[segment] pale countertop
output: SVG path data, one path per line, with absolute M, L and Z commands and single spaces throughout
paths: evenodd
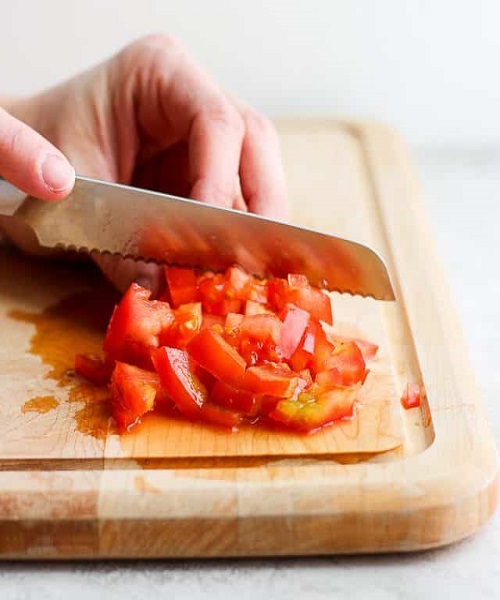
M 179 561 L 84 563 L 0 563 L 0 600 L 93 599 L 113 600 L 203 598 L 235 597 L 239 600 L 265 598 L 269 600 L 347 598 L 364 600 L 448 598 L 470 600 L 500 597 L 500 516 L 499 511 L 476 536 L 444 549 L 409 555 L 260 560 Z M 413 156 L 417 164 L 431 223 L 474 365 L 497 444 L 500 440 L 500 371 L 498 364 L 500 341 L 500 254 L 498 229 L 500 224 L 500 147 L 474 150 L 451 148 L 414 149 Z

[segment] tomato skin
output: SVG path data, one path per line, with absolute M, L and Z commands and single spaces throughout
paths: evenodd
M 109 383 L 114 366 L 114 363 L 104 361 L 103 359 L 95 355 L 89 354 L 77 354 L 75 357 L 75 372 L 80 376 L 96 386 L 102 386 Z
M 415 408 L 420 406 L 423 394 L 420 385 L 408 382 L 401 398 L 401 403 L 404 408 L 407 409 Z
M 161 386 L 167 393 L 182 414 L 193 420 L 200 417 L 200 410 L 207 399 L 208 394 L 205 387 L 196 376 L 188 353 L 184 350 L 164 346 L 155 351 L 152 356 L 154 365 L 159 375 Z
M 157 374 L 139 368 L 135 366 L 117 361 L 112 374 L 110 383 L 112 412 L 119 431 L 123 432 L 128 430 L 140 422 L 143 415 L 153 410 L 156 397 L 160 388 L 160 380 Z
M 299 377 L 290 369 L 280 364 L 267 363 L 262 365 L 250 367 L 246 370 L 242 385 L 243 389 L 245 389 L 256 394 L 264 394 L 284 398 L 291 397 L 299 383 Z
M 220 334 L 212 329 L 203 329 L 191 341 L 186 348 L 189 354 L 198 364 L 209 372 L 215 377 L 231 385 L 238 385 L 242 381 L 246 366 L 245 361 L 235 348 L 228 343 Z
M 137 284 L 132 283 L 120 302 L 115 308 L 108 326 L 103 346 L 107 359 L 133 363 L 146 368 L 151 368 L 150 350 L 159 347 L 160 336 L 169 329 L 174 320 L 174 315 L 168 303 L 156 300 L 150 300 L 151 292 Z
M 352 416 L 356 392 L 356 388 L 335 388 L 327 391 L 323 391 L 313 386 L 297 395 L 297 399 L 282 399 L 269 414 L 270 418 L 300 432 L 310 433 L 336 420 Z
M 178 307 L 182 304 L 198 302 L 199 298 L 199 293 L 196 274 L 194 269 L 166 266 L 164 269 L 168 292 L 173 307 Z

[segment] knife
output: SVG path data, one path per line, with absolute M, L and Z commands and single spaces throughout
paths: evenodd
M 248 213 L 233 210 L 170 195 L 78 176 L 73 190 L 65 200 L 49 203 L 26 195 L 4 179 L 0 179 L 0 214 L 22 220 L 32 229 L 42 247 L 115 254 L 136 259 L 220 271 L 237 264 L 258 277 L 285 277 L 289 273 L 303 273 L 312 284 L 328 290 L 373 297 L 382 300 L 395 300 L 394 294 L 386 267 L 376 252 L 360 243 Z

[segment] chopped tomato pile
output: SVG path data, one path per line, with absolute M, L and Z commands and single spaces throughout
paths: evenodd
M 311 432 L 339 419 L 352 415 L 356 392 L 367 376 L 366 361 L 376 356 L 377 346 L 367 341 L 351 338 L 331 338 L 321 323 L 333 325 L 330 297 L 326 293 L 310 285 L 304 275 L 292 274 L 286 278 L 257 279 L 238 267 L 232 267 L 223 273 L 200 273 L 188 268 L 165 267 L 166 290 L 158 299 L 152 299 L 149 291 L 133 283 L 113 311 L 103 345 L 105 359 L 83 355 L 76 356 L 75 367 L 78 374 L 96 385 L 108 384 L 111 392 L 111 407 L 119 432 L 130 430 L 148 412 L 165 407 L 173 408 L 189 420 L 204 421 L 233 429 L 244 423 L 262 421 L 300 432 Z

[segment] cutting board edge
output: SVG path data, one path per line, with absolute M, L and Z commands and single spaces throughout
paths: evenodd
M 183 507 L 167 519 L 161 510 L 149 515 L 152 529 L 145 527 L 146 520 L 134 520 L 141 512 L 132 492 L 130 511 L 122 520 L 101 513 L 102 477 L 90 491 L 96 494 L 94 511 L 72 520 L 64 512 L 58 517 L 58 508 L 50 477 L 25 494 L 25 501 L 14 508 L 5 495 L 0 503 L 0 539 L 14 538 L 30 542 L 30 552 L 8 553 L 0 546 L 0 558 L 101 558 L 233 556 L 251 556 L 404 551 L 419 550 L 449 544 L 470 535 L 482 526 L 495 511 L 498 500 L 498 457 L 470 363 L 465 355 L 460 361 L 460 368 L 450 364 L 451 371 L 458 380 L 454 386 L 468 398 L 466 405 L 459 393 L 449 405 L 441 406 L 431 391 L 429 401 L 436 437 L 431 446 L 422 454 L 386 464 L 333 466 L 322 475 L 342 478 L 328 481 L 335 488 L 337 499 L 344 493 L 344 501 L 364 483 L 363 496 L 358 498 L 358 510 L 340 502 L 336 510 L 325 514 L 314 498 L 309 498 L 310 486 L 305 483 L 301 492 L 297 482 L 289 482 L 288 492 L 298 504 L 305 503 L 310 509 L 296 508 L 286 514 L 272 509 L 276 494 L 270 494 L 268 510 L 260 486 L 244 485 L 237 479 L 228 485 L 229 501 L 236 501 L 232 511 L 222 502 L 219 512 L 195 521 L 199 526 L 203 522 L 219 536 L 227 529 L 229 539 L 236 540 L 236 547 L 226 540 L 218 547 L 212 538 L 189 536 L 190 548 L 169 547 L 169 536 L 182 534 Z M 344 127 L 358 137 L 365 148 L 373 183 L 381 203 L 381 216 L 387 223 L 386 231 L 390 248 L 400 242 L 393 231 L 404 205 L 413 213 L 413 228 L 423 233 L 428 243 L 418 260 L 437 260 L 415 175 L 404 142 L 392 128 L 376 123 L 316 119 L 312 121 L 290 121 L 294 127 Z M 421 308 L 412 293 L 427 277 L 436 287 L 428 301 L 435 304 L 436 295 L 452 304 L 440 266 L 433 262 L 432 272 L 424 275 L 418 267 L 416 281 L 408 277 L 397 283 L 399 297 L 403 300 L 416 345 L 425 354 L 426 334 L 416 328 Z M 440 343 L 463 344 L 463 338 L 455 311 L 437 313 L 442 333 L 451 332 L 451 339 L 441 339 Z M 263 505 L 254 514 L 238 515 L 242 488 Z M 404 175 L 397 199 L 390 183 L 381 176 L 392 164 Z M 396 482 L 408 485 L 396 501 L 383 494 L 381 486 L 390 479 Z M 465 431 L 471 441 L 467 460 L 461 463 L 452 451 Z M 30 499 L 41 492 L 46 502 L 55 501 L 49 515 L 39 515 Z M 389 256 L 389 262 L 398 273 L 407 272 L 408 257 Z M 259 535 L 268 536 L 273 531 L 280 540 L 280 547 L 265 547 Z M 414 492 L 426 481 L 436 493 L 434 500 Z M 286 495 L 287 487 L 278 477 L 269 487 L 279 495 Z M 421 366 L 425 380 L 430 361 L 423 360 Z M 381 503 L 374 509 L 366 504 L 369 497 Z M 74 471 L 69 477 L 76 482 L 84 472 Z M 158 491 L 135 495 L 143 501 Z M 125 551 L 121 539 L 126 532 L 129 541 Z M 189 491 L 192 481 L 186 472 L 185 487 Z M 0 489 L 3 479 L 12 472 L 0 472 Z M 57 543 L 60 535 L 68 539 L 68 527 L 71 538 Z M 371 547 L 366 532 L 374 535 Z M 73 494 L 78 505 L 78 487 Z M 411 229 L 403 234 L 411 240 Z M 146 542 L 153 535 L 154 545 Z M 81 492 L 87 498 L 89 489 Z M 195 485 L 202 489 L 199 478 Z M 143 504 L 144 515 L 149 505 Z M 148 471 L 138 471 L 149 477 Z

